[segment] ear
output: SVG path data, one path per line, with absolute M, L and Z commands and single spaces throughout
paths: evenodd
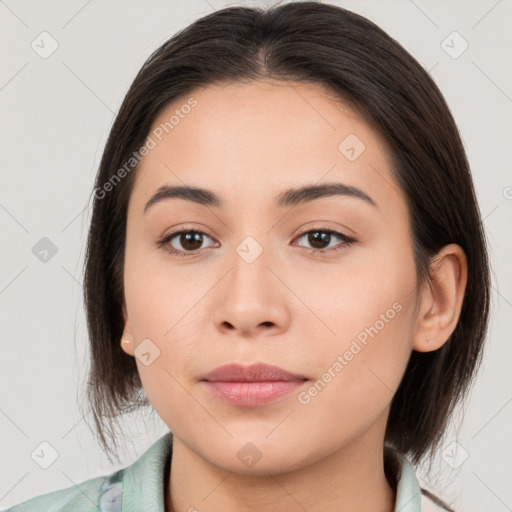
M 434 258 L 430 267 L 430 279 L 425 285 L 421 293 L 420 301 L 414 334 L 413 349 L 419 352 L 427 352 L 437 350 L 447 341 L 455 329 L 460 316 L 467 280 L 467 259 L 464 251 L 458 244 L 449 244 L 441 249 Z
M 131 329 L 130 324 L 128 319 L 125 305 L 123 304 L 122 308 L 124 323 L 124 328 L 122 338 L 120 342 L 122 350 L 129 355 L 133 356 L 135 347 L 134 344 L 134 338 Z

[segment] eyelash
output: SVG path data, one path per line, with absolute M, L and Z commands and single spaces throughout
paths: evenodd
M 179 235 L 187 233 L 194 233 L 204 235 L 210 238 L 207 234 L 199 230 L 188 228 L 184 228 L 184 229 L 171 233 L 163 237 L 156 242 L 157 247 L 169 254 L 182 257 L 195 256 L 200 249 L 193 251 L 180 251 L 175 249 L 170 246 L 170 242 Z M 315 228 L 303 232 L 295 238 L 300 238 L 310 233 L 327 233 L 339 237 L 343 242 L 341 247 L 335 249 L 331 248 L 327 249 L 307 249 L 314 254 L 322 254 L 330 252 L 336 252 L 346 247 L 350 247 L 353 243 L 357 242 L 357 240 L 342 233 L 331 229 L 323 228 Z

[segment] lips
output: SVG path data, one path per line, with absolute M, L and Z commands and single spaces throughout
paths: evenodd
M 263 407 L 301 389 L 309 379 L 305 375 L 295 374 L 276 366 L 258 363 L 248 366 L 237 364 L 228 364 L 217 368 L 203 376 L 201 380 L 202 384 L 211 395 L 229 405 L 239 407 Z
M 218 367 L 201 377 L 201 381 L 218 382 L 261 382 L 284 381 L 303 381 L 308 380 L 308 377 L 300 374 L 295 374 L 276 366 L 261 363 L 257 363 L 249 366 L 245 366 L 240 364 L 229 364 Z

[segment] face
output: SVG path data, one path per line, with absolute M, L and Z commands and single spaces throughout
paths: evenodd
M 124 350 L 135 356 L 142 383 L 154 408 L 178 440 L 202 458 L 229 471 L 276 472 L 303 467 L 364 440 L 368 447 L 381 449 L 391 400 L 403 375 L 413 347 L 413 332 L 417 307 L 416 278 L 408 211 L 401 191 L 393 180 L 386 148 L 378 135 L 354 112 L 330 97 L 320 85 L 262 81 L 203 88 L 167 107 L 156 120 L 151 130 L 152 146 L 140 164 L 128 208 L 124 278 L 126 308 L 124 337 L 133 342 Z M 274 365 L 308 379 L 269 386 L 288 391 L 267 400 L 252 394 L 256 386 L 211 385 L 203 381 L 205 374 L 226 363 Z M 218 196 L 218 203 L 162 196 L 145 207 L 161 186 L 198 187 Z M 284 194 L 287 190 L 338 183 L 337 193 Z M 262 457 L 253 468 L 243 467 L 243 452 Z M 215 392 L 226 388 L 228 398 L 222 399 Z

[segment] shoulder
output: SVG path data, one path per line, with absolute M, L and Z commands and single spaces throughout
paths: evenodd
M 396 482 L 396 497 L 395 512 L 455 512 L 452 508 L 433 493 L 428 490 L 421 487 L 414 468 L 412 464 L 404 454 L 386 445 L 385 456 L 385 460 L 388 466 L 388 474 L 393 474 Z
M 66 488 L 40 495 L 9 508 L 5 512 L 118 512 L 123 509 L 137 511 L 143 510 L 160 512 L 164 506 L 164 492 L 163 488 L 166 472 L 170 466 L 170 457 L 172 453 L 172 433 L 170 431 L 152 444 L 137 460 L 130 465 L 107 475 L 96 477 Z
M 121 512 L 121 500 L 124 469 L 111 474 L 93 478 L 76 485 L 37 496 L 7 509 L 5 512 L 38 512 L 42 511 L 49 512 Z

